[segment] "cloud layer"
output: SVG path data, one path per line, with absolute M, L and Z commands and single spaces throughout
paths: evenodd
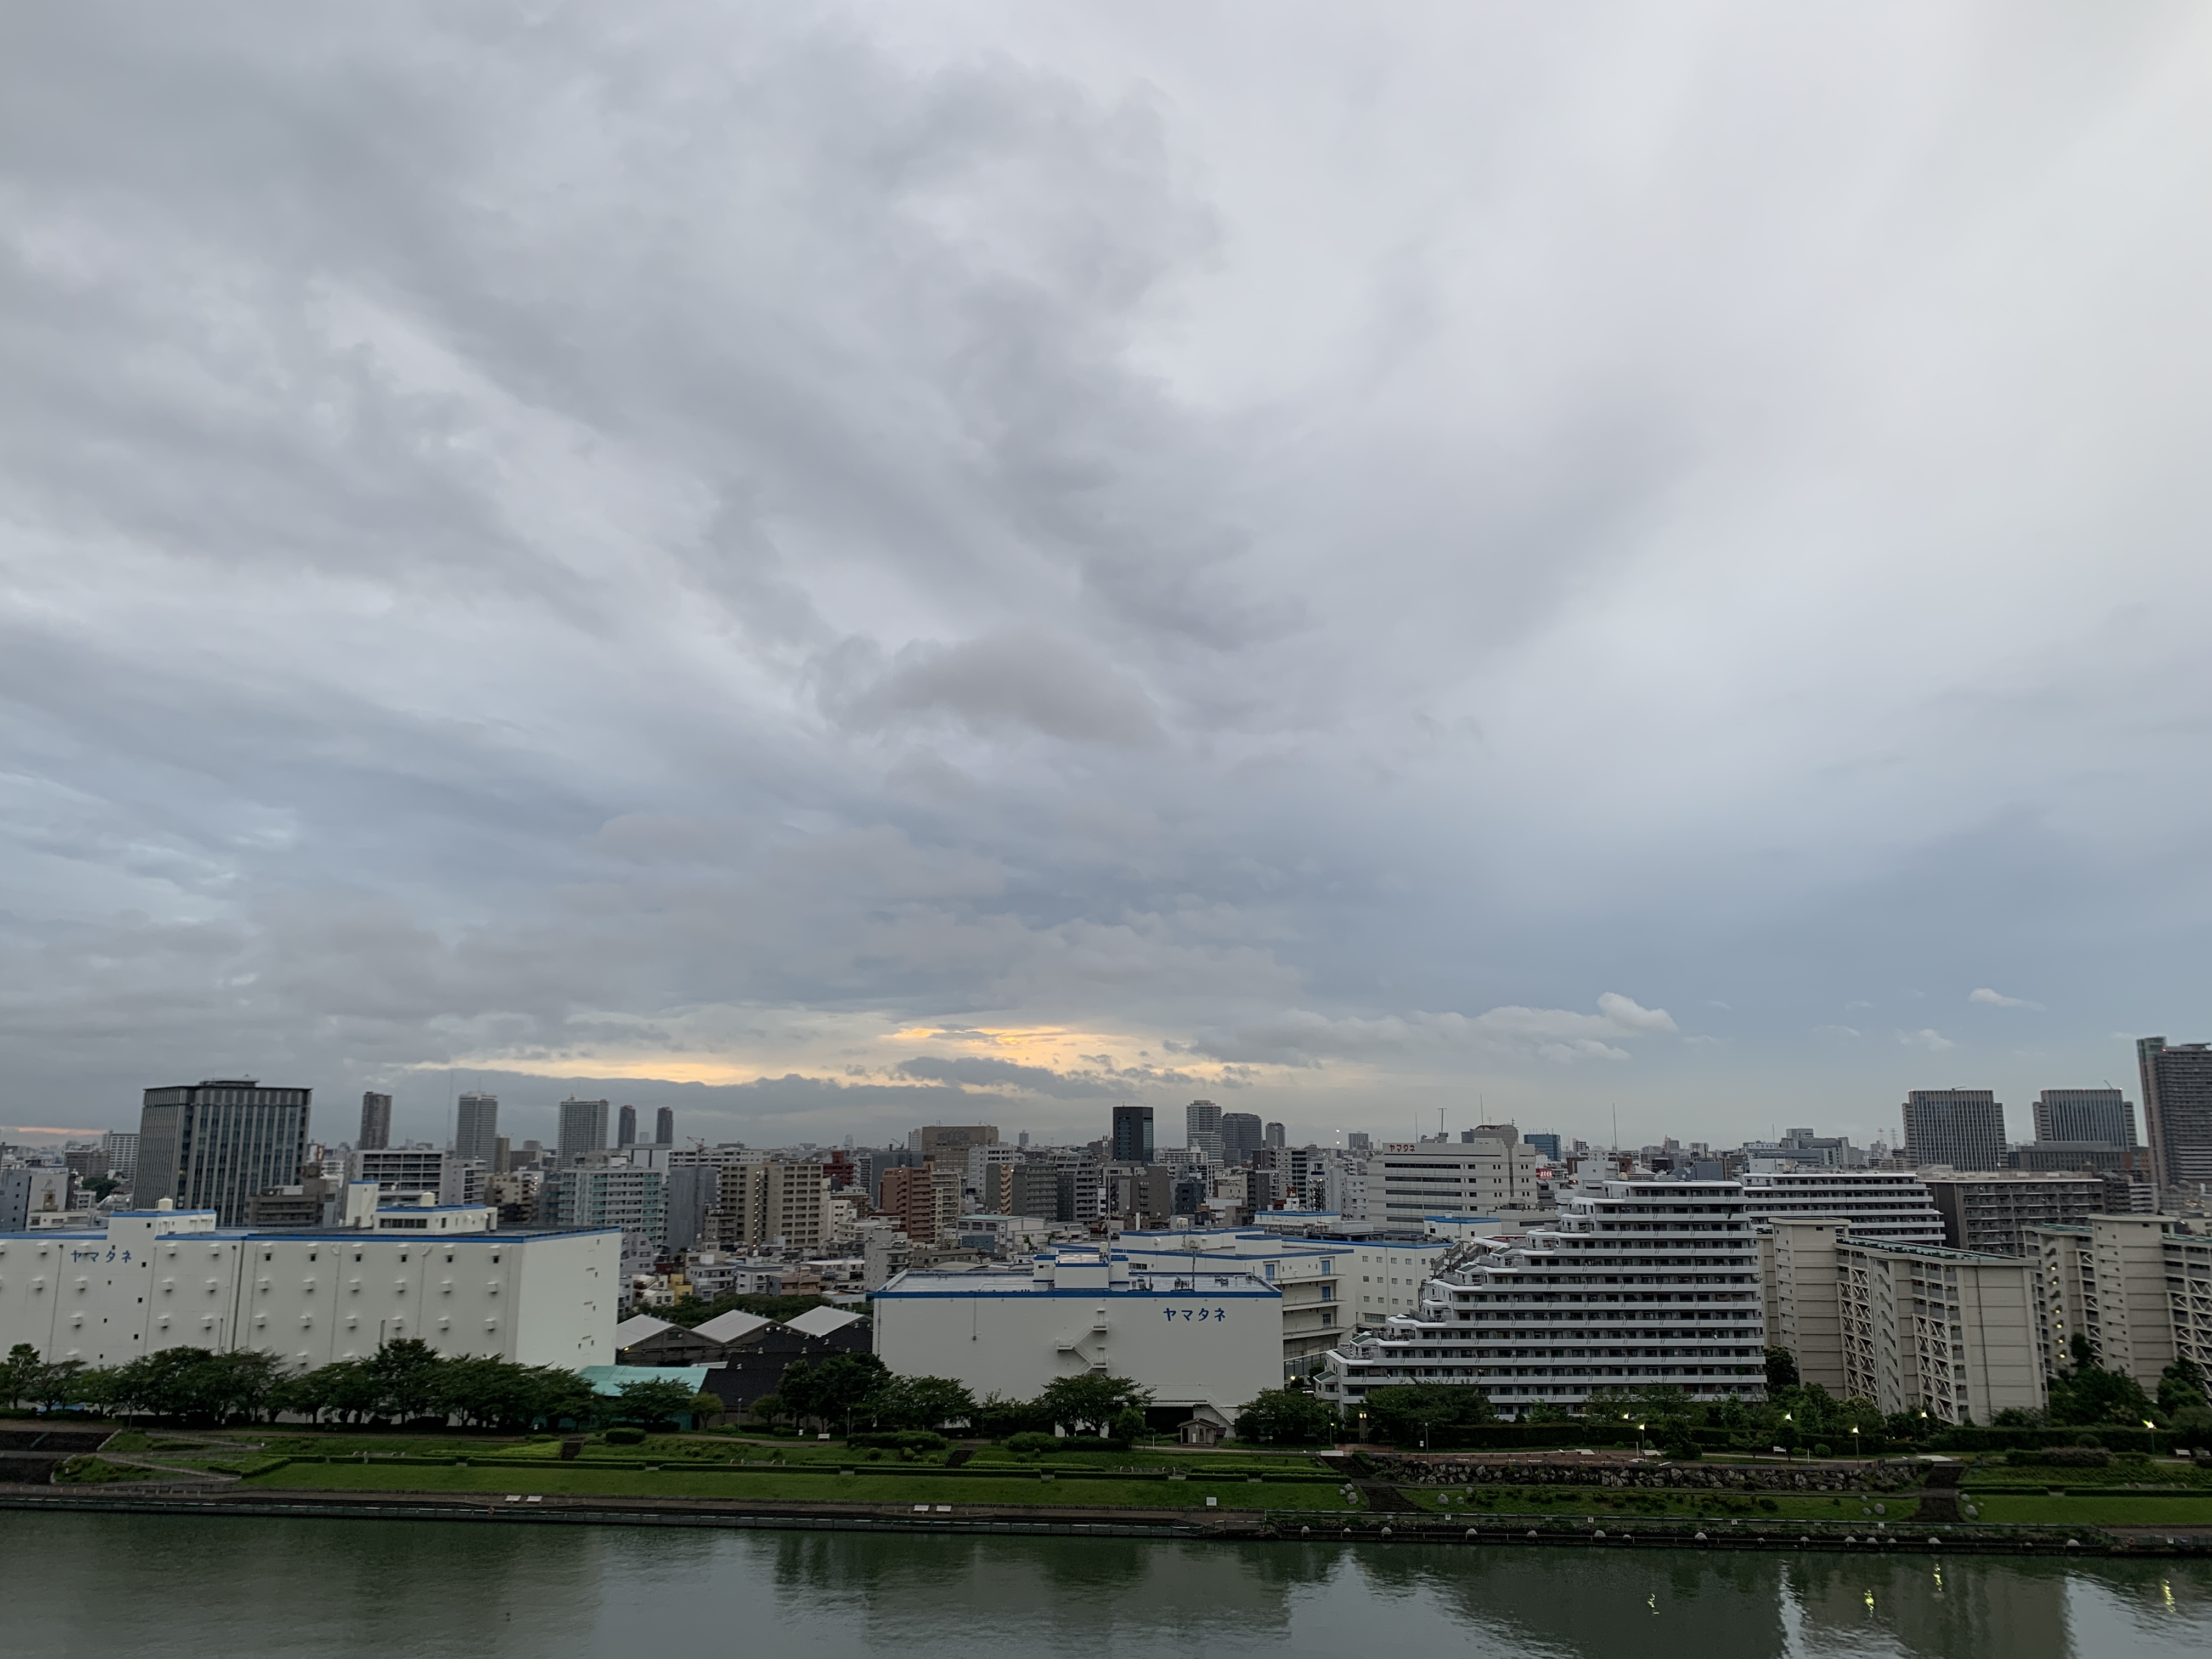
M 1972 1080 L 2024 1095 L 2125 1070 L 2115 1029 L 2203 1032 L 2207 793 L 2187 764 L 2212 716 L 2193 626 L 2205 594 L 2208 239 L 2192 203 L 2212 140 L 2212 25 L 2180 5 L 2090 19 L 1995 6 L 1530 14 L 1525 8 L 785 7 L 647 0 L 616 13 L 490 3 L 355 9 L 91 1 L 21 18 L 0 68 L 0 552 L 8 573 L 0 653 L 0 1039 L 23 1123 L 125 1123 L 143 1084 L 246 1068 L 343 1097 L 386 1081 L 429 1133 L 459 1075 L 483 1073 L 538 1111 L 575 1076 L 670 1090 L 718 1133 L 887 1133 L 951 1101 L 1087 1135 L 1109 1101 L 1224 1090 L 1313 1133 L 1442 1107 L 1567 1128 L 1726 1137 L 1789 1116 L 1878 1129 L 1907 1087 Z

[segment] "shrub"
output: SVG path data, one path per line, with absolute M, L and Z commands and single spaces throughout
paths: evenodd
M 642 1428 L 633 1426 L 617 1426 L 607 1430 L 603 1437 L 607 1444 L 629 1445 L 641 1443 L 647 1438 L 646 1432 Z
M 903 1430 L 861 1431 L 850 1436 L 848 1443 L 854 1447 L 897 1450 L 902 1453 L 943 1451 L 951 1443 L 945 1437 L 929 1431 Z
M 1026 1431 L 1011 1435 L 1004 1443 L 1008 1450 L 1024 1456 L 1049 1453 L 1056 1449 L 1060 1443 L 1056 1437 L 1038 1431 Z
M 2029 1467 L 2104 1468 L 2114 1460 L 2109 1449 L 2097 1446 L 2075 1445 L 2053 1447 L 2033 1450 L 2016 1450 L 2007 1454 L 2005 1461 L 2008 1465 Z

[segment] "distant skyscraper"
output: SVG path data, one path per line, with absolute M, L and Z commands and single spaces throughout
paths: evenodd
M 2163 1037 L 2147 1037 L 2137 1042 L 2146 1128 L 2155 1179 L 2160 1188 L 2212 1183 L 2212 1048 L 2201 1042 L 2169 1046 Z
M 1217 1164 L 1224 1162 L 1221 1133 L 1221 1110 L 1213 1101 L 1201 1099 L 1190 1102 L 1186 1109 L 1186 1146 L 1194 1156 L 1201 1156 L 1208 1162 Z
M 1556 1162 L 1561 1158 L 1561 1138 L 1558 1133 L 1547 1132 L 1523 1132 L 1522 1139 L 1528 1144 L 1534 1146 L 1548 1158 Z
M 636 1145 L 637 1110 L 634 1104 L 624 1103 L 618 1110 L 617 1143 L 618 1147 L 628 1148 Z
M 1286 1127 L 1282 1121 L 1267 1122 L 1264 1128 L 1264 1144 L 1267 1148 L 1282 1149 L 1286 1147 Z
M 311 1094 L 308 1089 L 263 1088 L 256 1079 L 208 1079 L 197 1085 L 147 1089 L 143 1094 L 134 1203 L 150 1209 L 166 1197 L 179 1209 L 214 1210 L 222 1227 L 244 1224 L 247 1199 L 270 1188 L 298 1182 L 306 1152 Z
M 579 1154 L 603 1150 L 606 1148 L 611 1103 L 606 1099 L 586 1100 L 570 1097 L 559 1103 L 556 1146 L 556 1164 L 569 1166 Z
M 392 1100 L 391 1094 L 365 1091 L 362 1097 L 360 1127 L 355 1146 L 362 1149 L 382 1149 L 389 1146 Z
M 1224 1163 L 1231 1166 L 1249 1164 L 1253 1153 L 1264 1144 L 1264 1127 L 1261 1119 L 1253 1113 L 1228 1112 L 1222 1115 L 1221 1129 Z
M 659 1146 L 673 1146 L 675 1140 L 675 1123 L 674 1114 L 672 1108 L 662 1106 L 656 1109 L 654 1143 Z M 846 1145 L 850 1146 L 851 1139 L 848 1135 Z
M 464 1092 L 458 1098 L 454 1151 L 460 1158 L 482 1160 L 489 1170 L 496 1170 L 498 1101 L 495 1095 L 477 1091 Z
M 1372 1147 L 1372 1137 L 1370 1132 L 1348 1132 L 1346 1138 L 1347 1151 L 1370 1151 Z
M 2006 1147 L 2002 1109 L 1990 1090 L 1952 1090 L 1911 1091 L 1903 1106 L 1904 1155 L 1917 1166 L 1947 1164 L 1960 1170 L 1994 1170 L 2004 1167 Z
M 2121 1149 L 2137 1146 L 2133 1103 L 2124 1099 L 2120 1090 L 2113 1089 L 2047 1089 L 2041 1091 L 2033 1107 L 2035 1140 L 2101 1143 Z
M 1111 1158 L 1117 1163 L 1151 1164 L 1154 1154 L 1154 1111 L 1151 1106 L 1123 1105 L 1112 1108 Z

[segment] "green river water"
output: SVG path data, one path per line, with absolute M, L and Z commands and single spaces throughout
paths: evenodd
M 1622 1656 L 1624 1659 L 1723 1659 L 1781 1655 L 1923 1655 L 1940 1659 L 2096 1659 L 2212 1653 L 2212 1568 L 2192 1562 L 2033 1562 L 1593 1551 L 1552 1548 L 941 1537 L 356 1521 L 295 1521 L 0 1512 L 0 1650 L 47 1658 L 260 1659 L 260 1656 L 374 1656 L 376 1659 L 701 1659 L 894 1654 L 906 1659 L 1267 1654 L 1352 1659 L 1429 1659 L 1429 1656 Z

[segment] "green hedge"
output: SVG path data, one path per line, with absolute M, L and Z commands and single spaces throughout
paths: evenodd
M 1947 1452 L 1979 1452 L 2054 1448 L 2062 1446 L 2095 1445 L 2112 1451 L 2138 1451 L 2155 1455 L 2171 1451 L 2174 1437 L 2166 1431 L 2121 1425 L 2045 1428 L 1946 1428 L 1932 1435 L 1925 1443 L 1928 1449 Z

